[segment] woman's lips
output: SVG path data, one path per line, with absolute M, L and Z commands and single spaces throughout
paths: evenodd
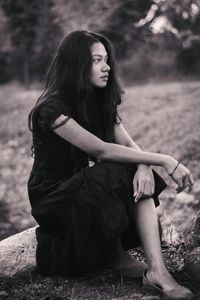
M 106 80 L 108 80 L 108 75 L 105 75 L 101 77 L 101 79 Z

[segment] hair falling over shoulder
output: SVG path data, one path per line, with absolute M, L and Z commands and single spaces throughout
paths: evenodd
M 84 30 L 72 32 L 64 37 L 57 49 L 46 75 L 46 85 L 44 90 L 30 113 L 28 122 L 30 131 L 31 129 L 32 131 L 34 115 L 41 104 L 50 99 L 58 99 L 71 108 L 74 113 L 74 117 L 78 123 L 86 128 L 86 129 L 90 127 L 90 121 L 87 107 L 90 103 L 90 100 L 94 98 L 101 98 L 102 122 L 104 123 L 105 135 L 105 139 L 109 139 L 112 134 L 113 125 L 118 121 L 117 106 L 121 103 L 122 91 L 116 75 L 116 65 L 114 52 L 112 44 L 106 37 L 101 34 Z M 89 78 L 92 63 L 91 50 L 91 46 L 97 42 L 101 42 L 104 46 L 108 54 L 108 63 L 110 67 L 109 78 L 106 87 L 100 90 L 93 87 Z

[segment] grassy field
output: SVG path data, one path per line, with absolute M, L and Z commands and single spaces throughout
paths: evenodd
M 172 155 L 190 168 L 196 180 L 193 192 L 189 196 L 186 191 L 176 197 L 174 184 L 167 179 L 165 174 L 161 169 L 157 169 L 167 180 L 169 184 L 169 188 L 162 197 L 161 207 L 159 212 L 165 233 L 166 240 L 172 239 L 180 241 L 180 237 L 184 238 L 182 232 L 188 231 L 200 206 L 200 189 L 199 185 L 200 177 L 198 165 L 200 160 L 200 119 L 199 115 L 200 93 L 200 82 L 176 82 L 163 84 L 151 84 L 126 88 L 126 96 L 120 110 L 123 122 L 128 131 L 141 148 L 145 150 L 160 152 Z M 22 87 L 16 84 L 1 86 L 0 93 L 0 150 L 1 154 L 0 167 L 0 179 L 1 183 L 0 196 L 0 239 L 35 225 L 35 221 L 31 218 L 30 209 L 26 187 L 26 183 L 32 166 L 32 159 L 30 155 L 31 135 L 27 128 L 27 121 L 28 113 L 41 92 L 40 88 L 33 86 L 29 91 L 25 91 Z M 97 276 L 79 281 L 64 279 L 57 279 L 53 282 L 46 278 L 31 277 L 19 279 L 19 283 L 13 280 L 3 282 L 2 288 L 9 290 L 11 295 L 9 299 L 159 299 L 159 297 L 146 297 L 139 284 L 132 285 L 132 281 L 127 281 L 122 285 L 119 279 L 108 274 L 101 274 Z M 183 252 L 179 251 L 180 257 L 175 254 L 177 247 L 171 240 L 174 253 L 166 253 L 166 259 L 173 264 L 172 268 L 176 271 L 185 257 Z M 190 281 L 191 288 L 196 289 L 195 285 Z M 175 258 L 173 263 L 171 255 Z

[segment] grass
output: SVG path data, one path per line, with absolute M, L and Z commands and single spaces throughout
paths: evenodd
M 127 98 L 124 102 L 122 113 L 127 125 L 129 131 L 135 139 L 142 149 L 159 152 L 166 153 L 173 156 L 182 162 L 191 169 L 196 178 L 199 176 L 199 172 L 196 167 L 200 158 L 200 154 L 198 150 L 200 146 L 200 133 L 198 129 L 200 124 L 199 114 L 200 82 L 173 82 L 175 83 L 157 84 L 151 84 L 143 86 L 136 86 L 127 90 Z
M 170 186 L 167 192 L 162 196 L 161 207 L 159 212 L 164 229 L 165 239 L 169 242 L 171 238 L 171 245 L 163 251 L 168 267 L 173 272 L 180 271 L 187 251 L 187 237 L 186 233 L 196 214 L 199 209 L 199 200 L 200 192 L 199 185 L 200 179 L 198 166 L 200 157 L 200 133 L 199 129 L 200 125 L 199 112 L 200 82 L 175 82 L 163 84 L 150 84 L 142 86 L 129 87 L 126 91 L 126 98 L 120 110 L 123 122 L 128 131 L 142 149 L 170 154 L 190 168 L 197 182 L 191 196 L 185 192 L 176 197 L 173 183 L 167 179 Z M 32 166 L 32 159 L 30 155 L 31 135 L 27 128 L 27 119 L 28 113 L 42 90 L 34 85 L 28 92 L 17 84 L 13 84 L 1 86 L 0 95 L 0 149 L 1 153 L 0 172 L 1 187 L 0 192 L 0 239 L 35 225 L 35 222 L 31 216 L 26 187 L 26 183 Z M 2 279 L 0 285 L 0 292 L 4 289 L 8 294 L 7 299 L 37 299 L 124 299 L 159 299 L 159 296 L 152 296 L 141 288 L 141 283 L 122 279 L 108 272 L 89 276 L 85 278 L 72 279 L 64 278 L 42 278 L 34 270 L 15 278 Z M 191 279 L 177 274 L 177 279 L 196 291 L 196 300 L 200 292 L 197 286 Z M 131 252 L 131 255 L 143 258 L 143 254 L 139 248 Z M 179 237 L 174 244 L 174 236 Z M 167 176 L 158 168 L 165 178 Z

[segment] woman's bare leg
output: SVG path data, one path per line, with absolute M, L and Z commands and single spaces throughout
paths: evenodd
M 153 198 L 145 200 L 139 201 L 135 207 L 135 211 L 134 220 L 136 224 L 138 231 L 139 236 L 144 249 L 145 255 L 147 260 L 148 270 L 147 276 L 150 281 L 161 286 L 164 289 L 173 289 L 179 287 L 178 283 L 176 282 L 167 270 L 164 263 L 162 255 L 160 240 L 159 230 L 157 216 Z

